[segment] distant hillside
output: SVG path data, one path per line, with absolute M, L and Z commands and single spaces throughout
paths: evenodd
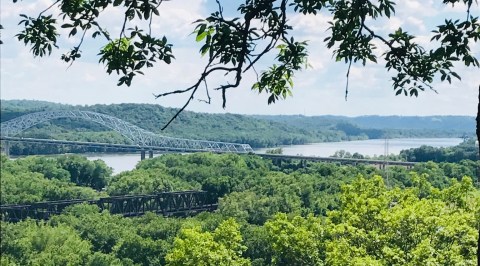
M 0 107 L 1 113 L 0 118 L 1 122 L 6 121 L 21 115 L 32 112 L 36 112 L 49 110 L 62 109 L 76 108 L 75 106 L 62 104 L 43 101 L 23 100 L 0 100 Z
M 278 115 L 272 116 L 256 115 L 255 118 L 289 124 L 289 125 L 306 129 L 320 129 L 332 124 L 346 124 L 351 126 L 350 131 L 366 131 L 375 134 L 376 130 L 380 130 L 384 135 L 381 137 L 418 136 L 432 137 L 449 136 L 461 136 L 464 134 L 471 136 L 475 134 L 475 117 L 471 116 L 427 116 L 423 117 L 419 116 L 362 116 L 356 117 L 334 116 L 314 116 L 290 115 Z
M 63 109 L 75 109 L 92 111 L 112 115 L 155 133 L 176 137 L 242 143 L 247 143 L 254 147 L 270 147 L 280 145 L 302 144 L 306 143 L 392 137 L 459 137 L 465 133 L 473 135 L 475 122 L 473 117 L 449 116 L 418 117 L 376 116 L 365 116 L 352 118 L 337 116 L 317 116 L 313 117 L 280 115 L 276 116 L 250 116 L 234 114 L 210 114 L 185 111 L 163 132 L 159 129 L 176 113 L 177 109 L 163 107 L 159 105 L 147 104 L 116 104 L 106 105 L 76 106 L 40 101 L 14 100 L 1 100 L 1 122 L 29 113 L 41 111 Z M 30 137 L 63 139 L 85 141 L 129 143 L 124 137 L 117 133 L 94 123 L 82 120 L 70 119 L 59 119 L 46 123 L 40 124 L 26 131 L 23 136 Z M 27 152 L 28 148 L 18 148 L 16 152 L 21 153 Z
M 471 116 L 428 116 L 424 117 L 414 116 L 374 116 L 361 116 L 350 119 L 351 121 L 360 126 L 365 128 L 388 129 L 421 129 L 444 130 L 453 130 L 469 132 L 474 132 L 475 128 L 475 117 Z
M 186 138 L 212 140 L 229 142 L 248 143 L 254 147 L 263 147 L 280 145 L 301 144 L 314 141 L 322 141 L 324 136 L 313 134 L 307 131 L 284 124 L 235 114 L 209 114 L 184 111 L 164 132 L 159 129 L 174 115 L 177 110 L 172 108 L 165 108 L 159 105 L 145 104 L 123 104 L 79 106 L 62 105 L 37 101 L 1 101 L 1 122 L 29 113 L 48 110 L 63 109 L 75 109 L 92 111 L 114 116 L 129 122 L 150 131 L 169 136 Z M 60 119 L 41 124 L 25 132 L 25 136 L 47 138 L 47 137 L 76 140 L 92 141 L 99 137 L 104 142 L 111 138 L 116 142 L 123 141 L 121 136 L 113 131 L 106 135 L 101 133 L 109 130 L 101 126 L 84 120 Z
M 49 102 L 45 101 L 27 100 L 0 100 L 0 106 L 2 110 L 16 110 L 20 111 L 35 110 L 39 111 L 44 110 L 75 107 L 71 105 Z

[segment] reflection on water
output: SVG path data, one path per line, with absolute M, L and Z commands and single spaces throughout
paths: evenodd
M 344 150 L 353 154 L 357 152 L 363 155 L 376 156 L 385 154 L 385 139 L 375 139 L 369 140 L 341 142 L 318 143 L 302 145 L 282 146 L 283 154 L 290 155 L 320 156 L 325 157 L 333 155 L 337 150 Z M 423 145 L 427 145 L 437 147 L 447 147 L 457 145 L 463 141 L 461 138 L 428 138 L 423 139 L 388 139 L 388 154 L 398 154 L 402 149 L 417 148 Z M 140 153 L 136 154 L 84 154 L 88 159 L 93 160 L 100 159 L 106 162 L 106 164 L 113 168 L 114 175 L 123 171 L 132 170 L 140 160 Z M 256 153 L 263 153 L 268 149 L 257 149 Z
M 104 161 L 108 166 L 112 167 L 113 171 L 113 174 L 117 174 L 124 171 L 128 171 L 134 169 L 140 160 L 140 152 L 137 154 L 99 154 L 83 154 L 90 160 L 95 160 L 99 159 Z M 160 155 L 154 154 L 154 158 L 155 157 Z

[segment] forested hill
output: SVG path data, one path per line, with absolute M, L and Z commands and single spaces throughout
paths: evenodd
M 307 129 L 317 129 L 337 123 L 337 129 L 346 129 L 346 132 L 362 130 L 367 132 L 372 131 L 379 130 L 383 133 L 387 133 L 393 137 L 410 134 L 414 136 L 428 136 L 431 134 L 432 137 L 443 135 L 448 136 L 463 136 L 464 134 L 471 136 L 475 134 L 475 116 L 360 116 L 356 117 L 336 116 L 329 115 L 321 116 L 285 115 L 254 115 L 255 118 L 281 123 L 285 123 L 297 127 Z
M 281 123 L 273 122 L 235 114 L 208 114 L 185 111 L 164 131 L 160 130 L 171 117 L 176 113 L 176 109 L 149 104 L 123 104 L 80 106 L 63 105 L 46 102 L 17 100 L 1 101 L 1 122 L 6 121 L 24 114 L 41 111 L 63 109 L 72 109 L 92 111 L 114 116 L 129 122 L 150 131 L 169 136 L 230 142 L 248 143 L 254 147 L 261 147 L 294 144 L 300 144 L 315 141 L 339 140 L 347 137 L 336 131 L 328 132 L 311 132 Z M 26 136 L 47 137 L 78 140 L 108 142 L 113 138 L 117 142 L 122 141 L 122 137 L 113 132 L 105 133 L 106 129 L 96 124 L 82 120 L 58 119 L 31 129 L 26 132 Z M 333 135 L 328 139 L 324 136 Z
M 164 131 L 159 130 L 175 113 L 177 109 L 163 107 L 158 105 L 146 104 L 123 104 L 76 106 L 40 101 L 16 100 L 1 100 L 1 122 L 29 113 L 48 110 L 67 109 L 74 109 L 98 112 L 114 116 L 151 131 L 168 136 L 242 143 L 248 143 L 254 147 L 264 147 L 280 145 L 301 144 L 311 142 L 317 142 L 392 137 L 459 137 L 466 133 L 473 134 L 474 130 L 474 117 L 468 117 L 360 117 L 352 118 L 336 116 L 318 116 L 314 117 L 296 116 L 249 116 L 234 114 L 210 114 L 185 111 Z M 42 124 L 25 132 L 25 137 L 35 137 L 104 142 L 125 142 L 122 136 L 99 125 L 90 122 L 70 119 L 60 119 L 51 122 Z
M 384 117 L 376 116 L 362 116 L 358 117 L 350 118 L 350 121 L 363 127 L 371 128 L 384 129 L 388 128 L 393 129 L 419 129 L 442 130 L 454 130 L 468 132 L 474 132 L 475 128 L 475 117 L 471 116 L 429 116 L 425 117 L 411 116 L 382 116 Z

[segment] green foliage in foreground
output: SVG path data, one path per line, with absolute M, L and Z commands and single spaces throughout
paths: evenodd
M 14 204 L 71 199 L 92 199 L 100 196 L 100 193 L 89 187 L 84 186 L 91 185 L 96 188 L 103 182 L 105 177 L 111 173 L 111 169 L 107 167 L 103 161 L 90 162 L 86 158 L 78 156 L 72 157 L 53 158 L 37 157 L 30 157 L 22 159 L 9 160 L 3 155 L 1 155 L 1 168 L 0 172 L 1 176 L 1 204 Z
M 201 232 L 199 227 L 182 229 L 177 237 L 175 238 L 172 250 L 166 256 L 167 265 L 177 266 L 188 265 L 231 265 L 233 266 L 250 265 L 249 259 L 241 257 L 243 251 L 248 248 L 242 244 L 242 237 L 239 230 L 239 225 L 231 218 L 221 223 L 212 233 L 208 232 Z
M 139 218 L 125 218 L 105 212 L 100 213 L 96 206 L 84 205 L 71 206 L 62 215 L 56 216 L 47 222 L 25 221 L 14 224 L 1 222 L 1 265 L 418 265 L 475 265 L 475 252 L 477 237 L 476 227 L 480 221 L 480 191 L 476 189 L 471 178 L 465 175 L 475 170 L 476 163 L 465 161 L 461 164 L 437 164 L 432 162 L 418 165 L 410 172 L 403 168 L 389 168 L 389 180 L 381 178 L 382 172 L 372 167 L 359 165 L 355 167 L 321 163 L 300 164 L 294 161 L 277 164 L 254 156 L 202 154 L 167 155 L 143 161 L 133 170 L 107 179 L 107 192 L 113 194 L 128 190 L 132 193 L 153 193 L 164 189 L 201 188 L 221 196 L 219 211 L 212 213 L 205 213 L 189 218 L 167 218 L 150 213 Z M 24 180 L 30 175 L 36 175 L 36 182 L 62 182 L 73 188 L 94 191 L 59 179 L 70 180 L 69 176 L 61 170 L 61 164 L 54 164 L 46 171 L 50 159 L 33 169 L 31 162 L 39 159 L 34 157 L 9 161 L 2 159 L 2 182 L 5 173 L 18 180 Z M 2 185 L 2 197 L 12 196 L 10 186 L 17 183 L 11 181 Z M 35 190 L 25 190 L 24 197 L 29 193 L 44 200 L 45 194 L 36 194 Z

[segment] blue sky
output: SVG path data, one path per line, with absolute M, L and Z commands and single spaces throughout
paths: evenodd
M 198 53 L 201 44 L 196 43 L 191 33 L 194 27 L 191 22 L 208 15 L 216 6 L 214 0 L 172 0 L 161 5 L 160 16 L 153 22 L 153 32 L 161 36 L 165 35 L 174 45 L 173 49 L 176 59 L 171 65 L 159 64 L 145 72 L 145 76 L 138 76 L 131 87 L 116 87 L 117 75 L 107 76 L 96 55 L 103 43 L 88 39 L 83 47 L 83 58 L 69 67 L 58 58 L 75 45 L 78 39 L 61 39 L 62 47 L 47 58 L 33 58 L 26 47 L 13 37 L 20 29 L 17 25 L 20 13 L 35 15 L 50 4 L 51 0 L 25 1 L 14 4 L 9 0 L 1 0 L 1 24 L 6 28 L 2 32 L 2 39 L 5 44 L 1 46 L 1 99 L 34 99 L 73 104 L 152 103 L 170 107 L 181 107 L 188 96 L 182 95 L 155 100 L 153 94 L 188 87 L 196 81 L 205 61 Z M 247 73 L 241 86 L 227 92 L 227 109 L 221 109 L 221 94 L 212 91 L 212 101 L 210 105 L 194 100 L 187 110 L 203 112 L 254 114 L 293 114 L 316 115 L 330 114 L 354 116 L 365 115 L 476 115 L 478 88 L 480 81 L 480 69 L 468 69 L 460 65 L 456 70 L 462 77 L 462 81 L 455 81 L 451 84 L 435 82 L 433 86 L 440 94 L 429 91 L 422 92 L 418 98 L 395 96 L 390 82 L 391 74 L 384 69 L 383 64 L 354 65 L 351 72 L 348 102 L 344 98 L 346 64 L 335 62 L 323 42 L 330 17 L 326 14 L 311 16 L 291 14 L 289 22 L 295 29 L 294 36 L 299 40 L 309 40 L 309 62 L 312 67 L 296 74 L 293 96 L 272 105 L 267 105 L 267 95 L 261 95 L 249 90 L 255 79 L 254 73 Z M 417 35 L 417 41 L 428 48 L 432 29 L 446 18 L 465 18 L 465 7 L 457 6 L 453 8 L 432 0 L 398 0 L 394 19 L 372 22 L 372 26 L 376 32 L 384 34 L 399 27 Z M 119 32 L 122 12 L 111 10 L 104 13 L 101 21 L 111 33 Z M 211 86 L 225 82 L 224 77 L 218 75 L 210 80 Z M 268 57 L 257 66 L 259 71 L 268 67 L 272 57 Z M 477 4 L 471 12 L 478 17 L 480 10 Z M 476 44 L 473 49 L 480 58 L 480 45 Z M 197 99 L 204 99 L 205 95 L 200 94 Z M 229 5 L 230 10 L 234 10 L 234 5 Z M 221 1 L 230 4 L 234 1 Z

